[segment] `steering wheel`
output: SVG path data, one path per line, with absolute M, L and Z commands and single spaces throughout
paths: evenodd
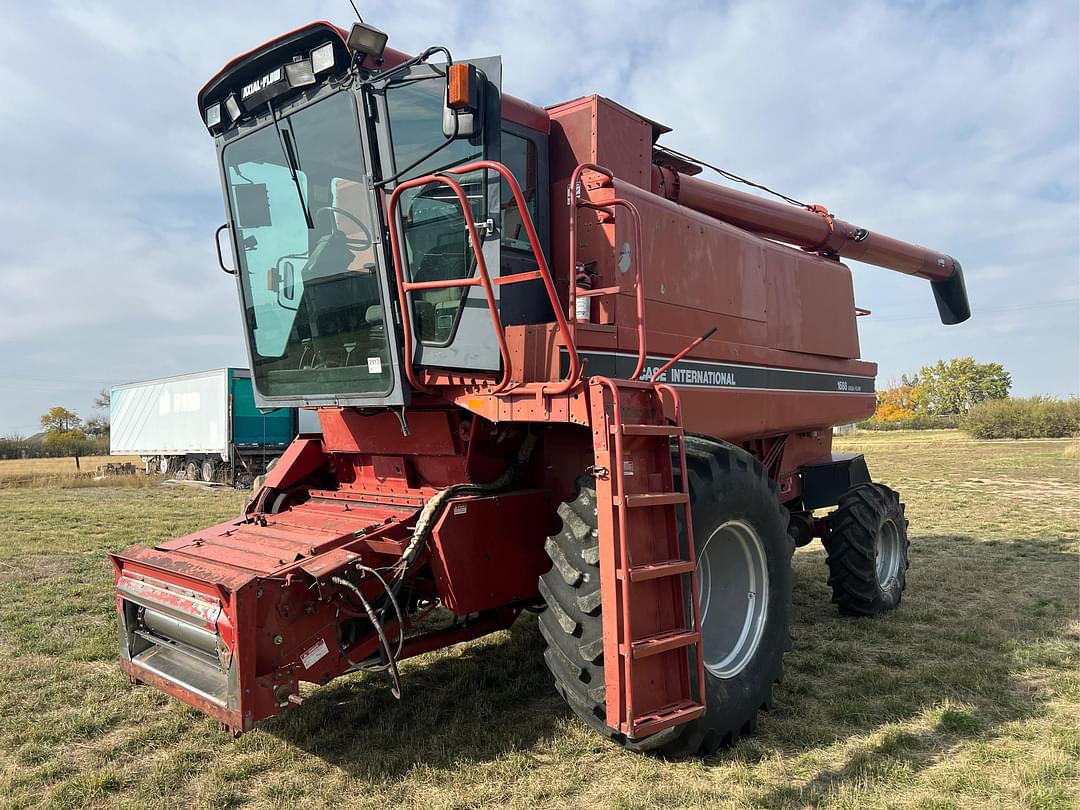
M 347 238 L 346 241 L 351 250 L 367 250 L 373 243 L 373 238 L 370 231 L 367 226 L 352 213 L 336 206 L 326 206 L 317 209 L 314 215 L 314 221 L 317 223 L 321 215 L 325 212 L 330 212 L 334 214 L 340 214 L 358 226 L 363 238 Z M 335 222 L 333 222 L 335 230 L 340 230 Z

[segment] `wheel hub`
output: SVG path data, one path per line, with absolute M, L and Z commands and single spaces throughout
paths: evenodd
M 739 674 L 753 658 L 762 638 L 768 609 L 769 578 L 764 544 L 754 528 L 743 520 L 731 520 L 719 526 L 705 542 L 698 559 L 703 657 L 706 669 L 717 678 L 731 678 Z
M 892 579 L 898 576 L 903 554 L 902 542 L 898 528 L 892 519 L 887 519 L 882 525 L 875 538 L 875 552 L 876 574 L 879 584 L 883 587 Z

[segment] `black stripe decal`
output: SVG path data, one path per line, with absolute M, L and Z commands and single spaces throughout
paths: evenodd
M 729 388 L 743 390 L 788 391 L 801 392 L 855 394 L 874 394 L 876 380 L 872 377 L 725 363 L 687 359 L 683 359 L 666 371 L 657 381 L 689 388 Z M 579 357 L 586 362 L 584 376 L 599 375 L 617 378 L 627 378 L 632 374 L 637 360 L 636 355 L 610 352 L 579 351 Z M 648 356 L 643 379 L 649 379 L 669 358 L 657 356 Z M 564 350 L 561 354 L 562 373 L 566 373 L 570 364 Z

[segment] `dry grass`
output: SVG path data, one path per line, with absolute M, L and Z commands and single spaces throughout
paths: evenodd
M 73 481 L 91 478 L 99 465 L 129 463 L 133 463 L 140 472 L 144 466 L 139 456 L 86 456 L 79 459 L 79 465 L 77 469 L 74 457 L 15 459 L 0 459 L 0 487 L 70 485 Z
M 259 807 L 744 807 L 1067 808 L 1075 806 L 1080 755 L 1077 592 L 1080 483 L 1069 441 L 975 442 L 952 432 L 845 436 L 842 447 L 866 451 L 874 475 L 902 490 L 912 524 L 912 564 L 908 591 L 900 610 L 875 620 L 842 620 L 829 603 L 822 550 L 813 546 L 797 553 L 794 640 L 774 709 L 763 717 L 758 735 L 708 760 L 667 763 L 623 752 L 599 739 L 571 716 L 554 693 L 541 662 L 535 620 L 527 615 L 508 632 L 405 663 L 403 702 L 397 703 L 376 676 L 350 676 L 313 692 L 303 707 L 234 742 L 217 731 L 214 723 L 151 689 L 130 687 L 113 664 L 115 637 L 110 570 L 102 554 L 132 542 L 153 543 L 237 513 L 244 494 L 163 488 L 11 489 L 0 491 L 0 799 L 12 806 Z

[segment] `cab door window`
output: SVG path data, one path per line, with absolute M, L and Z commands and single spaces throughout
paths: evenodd
M 405 190 L 400 199 L 405 263 L 409 278 L 417 282 L 450 280 L 470 277 L 475 273 L 476 260 L 466 227 L 465 214 L 454 192 L 442 182 Z M 445 83 L 439 80 L 407 80 L 387 87 L 386 98 L 395 166 L 403 168 L 409 166 L 445 142 L 442 127 Z M 412 295 L 415 323 L 420 340 L 426 344 L 445 345 L 452 341 L 467 288 L 452 287 L 418 291 Z M 400 177 L 406 180 L 482 158 L 482 145 L 479 139 L 455 139 Z M 454 177 L 462 184 L 469 203 L 469 214 L 477 223 L 486 219 L 485 185 L 483 172 Z
M 517 181 L 525 198 L 528 212 L 535 225 L 537 221 L 538 203 L 538 187 L 537 148 L 534 141 L 503 130 L 501 145 L 502 162 L 509 168 Z M 531 251 L 521 212 L 505 179 L 502 183 L 501 202 L 502 210 L 502 247 L 515 250 Z

